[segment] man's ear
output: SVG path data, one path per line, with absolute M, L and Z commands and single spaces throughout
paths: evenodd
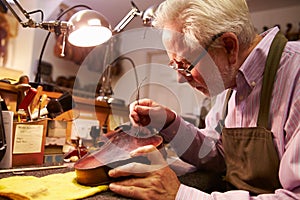
M 237 36 L 234 33 L 230 32 L 225 32 L 221 37 L 221 39 L 222 41 L 227 54 L 228 54 L 228 57 L 230 64 L 233 64 L 237 62 L 238 53 L 239 51 L 239 44 Z

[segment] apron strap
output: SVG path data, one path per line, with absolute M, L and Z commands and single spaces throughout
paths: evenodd
M 267 57 L 267 59 L 263 79 L 260 101 L 260 106 L 257 123 L 257 126 L 266 128 L 269 130 L 268 122 L 270 107 L 271 98 L 273 89 L 274 82 L 277 70 L 278 69 L 282 53 L 284 49 L 287 42 L 287 40 L 283 34 L 279 31 L 276 35 L 274 40 L 271 45 L 269 53 Z
M 219 120 L 217 126 L 215 128 L 216 131 L 221 134 L 223 129 L 225 126 L 225 119 L 227 115 L 228 111 L 228 103 L 233 91 L 231 88 L 227 90 L 226 96 L 224 101 L 224 105 L 223 106 L 221 119 Z

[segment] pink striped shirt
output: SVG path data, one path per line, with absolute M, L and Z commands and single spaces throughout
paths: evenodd
M 256 196 L 250 196 L 248 192 L 240 190 L 229 191 L 224 193 L 216 192 L 209 194 L 182 184 L 179 189 L 176 199 L 228 199 L 232 200 L 260 199 L 300 199 L 300 91 L 300 41 L 296 42 L 288 42 L 282 56 L 273 89 L 270 113 L 270 121 L 271 129 L 274 135 L 274 143 L 278 151 L 280 160 L 279 177 L 282 189 L 277 189 L 274 194 L 263 194 Z M 207 128 L 201 130 L 184 121 L 178 115 L 172 125 L 165 129 L 162 134 L 167 141 L 169 141 L 178 154 L 183 160 L 196 166 L 200 169 L 210 169 L 223 170 L 225 166 L 223 159 L 223 151 L 219 133 L 216 130 L 217 123 L 221 117 L 226 91 L 217 96 L 215 105 L 211 110 L 206 118 Z M 255 127 L 257 120 L 259 109 L 260 89 L 261 91 L 263 73 L 267 55 L 272 41 L 279 29 L 273 28 L 262 34 L 263 39 L 255 48 L 244 62 L 239 71 L 237 78 L 237 87 L 235 88 L 228 105 L 228 114 L 225 119 L 225 126 L 229 128 L 236 127 Z

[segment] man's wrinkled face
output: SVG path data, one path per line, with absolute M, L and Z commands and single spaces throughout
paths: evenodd
M 201 46 L 198 41 L 186 38 L 185 38 L 183 34 L 179 32 L 173 31 L 172 27 L 168 27 L 171 29 L 165 29 L 163 32 L 163 42 L 168 54 L 172 68 L 176 67 L 178 74 L 178 82 L 182 83 L 187 82 L 193 87 L 200 91 L 207 96 L 213 96 L 219 93 L 224 90 L 224 85 L 220 74 L 219 69 L 210 55 L 206 50 L 206 49 Z M 188 68 L 193 63 L 195 67 L 191 70 L 189 75 L 181 72 Z M 182 69 L 184 70 L 177 70 Z

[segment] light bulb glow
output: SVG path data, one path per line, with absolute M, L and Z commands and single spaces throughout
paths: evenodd
M 97 12 L 92 10 L 81 10 L 73 15 L 70 19 L 68 23 L 69 25 L 69 34 L 68 39 L 71 44 L 75 46 L 84 47 L 90 47 L 99 45 L 106 42 L 110 39 L 112 35 L 112 31 L 111 30 L 110 25 L 104 16 Z
M 105 27 L 99 26 L 91 26 L 89 27 L 83 27 L 71 33 L 70 34 L 68 38 L 69 42 L 75 46 L 86 47 L 96 46 L 106 42 L 111 38 L 112 34 L 111 30 Z

